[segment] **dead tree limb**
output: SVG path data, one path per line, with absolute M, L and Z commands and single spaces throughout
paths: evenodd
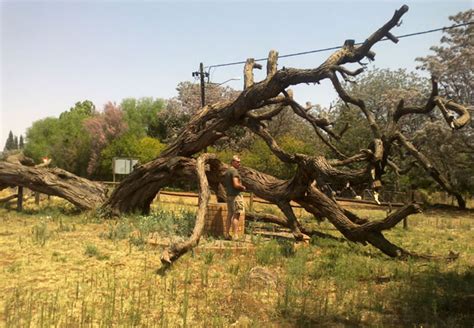
M 409 253 L 389 242 L 381 232 L 392 227 L 406 216 L 416 212 L 418 208 L 413 205 L 403 209 L 380 221 L 373 222 L 358 217 L 342 208 L 331 198 L 321 191 L 325 181 L 341 181 L 380 182 L 390 154 L 391 144 L 395 140 L 394 135 L 399 132 L 397 119 L 391 120 L 391 128 L 387 132 L 364 101 L 348 94 L 339 81 L 339 75 L 344 79 L 360 74 L 362 69 L 351 71 L 341 66 L 348 63 L 359 63 L 364 57 L 374 61 L 375 55 L 371 47 L 385 37 L 395 42 L 399 41 L 389 31 L 399 24 L 401 18 L 408 10 L 408 6 L 402 6 L 389 21 L 368 37 L 362 45 L 356 46 L 353 40 L 346 40 L 342 48 L 331 55 L 320 66 L 310 69 L 285 68 L 277 70 L 277 52 L 270 52 L 267 64 L 267 77 L 258 83 L 254 81 L 253 69 L 262 67 L 252 59 L 247 60 L 244 69 L 244 90 L 234 101 L 222 102 L 205 106 L 194 115 L 178 136 L 156 159 L 139 167 L 120 183 L 103 205 L 104 214 L 117 215 L 127 212 L 140 211 L 147 214 L 152 201 L 160 189 L 176 181 L 195 179 L 201 184 L 201 198 L 197 221 L 192 238 L 185 243 L 172 246 L 163 257 L 164 263 L 170 263 L 188 249 L 192 248 L 199 241 L 204 207 L 208 199 L 206 195 L 210 186 L 218 191 L 226 166 L 213 158 L 200 157 L 198 166 L 192 156 L 201 152 L 224 136 L 229 129 L 235 126 L 247 126 L 264 140 L 275 155 L 282 161 L 296 166 L 296 174 L 288 180 L 282 180 L 242 166 L 240 172 L 244 185 L 258 196 L 280 207 L 296 239 L 302 236 L 301 226 L 291 209 L 290 202 L 297 201 L 310 213 L 327 218 L 348 240 L 364 244 L 371 244 L 390 256 L 399 257 Z M 339 161 L 333 165 L 324 157 L 290 153 L 281 148 L 266 128 L 265 120 L 279 114 L 284 106 L 291 106 L 294 112 L 313 125 L 316 134 L 321 137 L 321 129 L 330 138 L 337 139 L 338 135 L 330 129 L 330 122 L 310 115 L 307 110 L 292 99 L 288 87 L 303 83 L 318 83 L 328 78 L 343 101 L 358 107 L 365 116 L 374 137 L 368 151 L 358 156 L 346 156 L 327 140 L 325 141 L 338 156 Z M 367 162 L 366 168 L 354 169 L 342 167 L 363 160 Z M 446 111 L 453 111 L 464 117 L 450 102 L 442 102 Z M 402 116 L 410 111 L 401 104 L 393 117 Z M 427 105 L 430 110 L 437 92 L 433 86 L 432 95 Z M 202 167 L 207 160 L 211 169 L 205 178 Z M 263 114 L 258 111 L 269 108 Z M 458 119 L 459 125 L 466 119 Z
M 206 162 L 210 159 L 214 159 L 216 155 L 210 154 L 204 154 L 199 156 L 196 162 L 196 172 L 199 182 L 199 196 L 198 205 L 199 207 L 196 216 L 196 222 L 191 237 L 186 241 L 179 243 L 173 244 L 163 251 L 161 258 L 161 261 L 165 264 L 170 264 L 175 261 L 181 256 L 196 246 L 197 246 L 202 235 L 204 229 L 208 203 L 210 198 L 210 190 L 208 181 L 206 175 Z
M 103 184 L 85 179 L 58 168 L 38 168 L 5 162 L 0 162 L 0 185 L 21 186 L 42 193 L 63 198 L 67 200 L 81 209 L 92 209 L 100 206 L 105 202 L 107 189 Z
M 18 198 L 18 194 L 14 194 L 7 196 L 8 197 L 0 198 L 0 204 L 9 202 L 11 200 Z
M 278 225 L 284 228 L 290 229 L 288 220 L 287 219 L 271 214 L 267 213 L 245 212 L 245 220 L 248 221 L 267 223 L 270 223 Z M 301 225 L 299 228 L 301 232 L 305 235 L 310 237 L 315 236 L 321 238 L 331 239 L 339 241 L 344 241 L 345 239 L 337 237 L 315 230 L 309 229 Z
M 463 197 L 459 192 L 455 191 L 448 179 L 440 172 L 428 158 L 421 152 L 401 133 L 397 133 L 396 137 L 414 158 L 418 159 L 417 160 L 425 170 L 440 186 L 450 194 L 456 197 L 459 207 L 463 209 L 466 208 L 466 203 Z

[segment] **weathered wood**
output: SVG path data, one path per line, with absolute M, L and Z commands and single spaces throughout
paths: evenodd
M 463 209 L 466 208 L 466 203 L 464 199 L 461 194 L 454 189 L 449 181 L 433 164 L 426 156 L 422 153 L 401 133 L 397 133 L 395 137 L 397 140 L 401 142 L 404 147 L 421 165 L 430 176 L 445 190 L 450 194 L 456 197 L 459 207 Z
M 253 69 L 261 69 L 262 67 L 260 64 L 256 63 L 254 58 L 248 58 L 244 67 L 244 89 L 247 89 L 251 87 L 254 83 L 254 78 Z
M 100 183 L 95 182 L 82 178 L 63 170 L 56 168 L 38 168 L 4 162 L 0 162 L 0 184 L 10 186 L 26 187 L 34 191 L 63 198 L 69 201 L 81 209 L 91 209 L 100 206 L 106 200 L 106 188 Z
M 199 207 L 196 216 L 196 222 L 191 237 L 186 241 L 173 244 L 163 251 L 161 258 L 162 262 L 168 265 L 175 261 L 185 253 L 194 247 L 197 246 L 204 230 L 206 213 L 210 197 L 210 187 L 206 175 L 206 171 L 205 167 L 206 163 L 209 159 L 215 158 L 215 154 L 204 154 L 199 156 L 196 162 L 196 172 L 199 182 L 199 196 L 198 205 Z
M 267 77 L 265 78 L 269 79 L 274 76 L 278 69 L 277 60 L 278 62 L 278 52 L 275 50 L 271 50 L 269 53 L 267 63 Z
M 17 198 L 18 196 L 18 194 L 13 194 L 6 197 L 2 198 L 0 198 L 0 204 L 3 203 L 9 202 L 9 201 Z
M 403 138 L 398 136 L 400 129 L 398 120 L 402 115 L 431 111 L 438 91 L 434 83 L 432 94 L 424 108 L 409 109 L 401 102 L 386 124 L 376 120 L 372 111 L 363 100 L 348 94 L 339 81 L 338 74 L 345 78 L 359 75 L 363 69 L 351 71 L 341 65 L 348 63 L 357 63 L 366 58 L 373 60 L 375 56 L 372 46 L 386 36 L 396 41 L 390 32 L 399 22 L 408 7 L 402 6 L 387 23 L 366 39 L 363 44 L 356 46 L 354 40 L 346 40 L 342 48 L 331 55 L 319 66 L 312 69 L 276 68 L 277 52 L 270 52 L 267 64 L 267 77 L 261 82 L 254 82 L 253 69 L 262 67 L 251 58 L 247 60 L 244 69 L 244 91 L 233 101 L 206 105 L 194 115 L 178 136 L 156 159 L 139 167 L 122 181 L 103 205 L 102 210 L 106 215 L 119 215 L 126 212 L 140 211 L 147 214 L 151 203 L 160 189 L 176 181 L 197 181 L 201 189 L 198 214 L 193 234 L 189 240 L 180 244 L 173 245 L 164 252 L 162 259 L 163 263 L 171 263 L 198 243 L 203 227 L 203 216 L 211 188 L 222 197 L 222 180 L 226 165 L 208 155 L 201 155 L 197 161 L 191 157 L 212 145 L 226 134 L 229 129 L 235 126 L 246 126 L 265 141 L 273 153 L 282 161 L 296 166 L 296 173 L 291 179 L 281 180 L 249 168 L 241 167 L 240 172 L 243 183 L 255 195 L 279 206 L 285 216 L 285 225 L 291 229 L 295 238 L 302 239 L 303 231 L 290 205 L 294 200 L 315 216 L 327 218 L 348 240 L 375 246 L 389 256 L 403 257 L 411 254 L 391 243 L 383 236 L 382 231 L 389 229 L 409 215 L 419 211 L 418 205 L 410 204 L 391 214 L 383 220 L 373 221 L 363 219 L 339 206 L 333 197 L 326 196 L 321 190 L 328 181 L 347 182 L 380 182 L 389 159 L 392 143 Z M 339 135 L 330 129 L 330 121 L 314 117 L 291 97 L 288 87 L 304 83 L 318 83 L 325 79 L 329 79 L 342 100 L 359 108 L 365 116 L 373 136 L 373 142 L 361 154 L 350 157 L 342 153 L 329 141 L 330 137 L 337 140 Z M 281 148 L 266 127 L 264 122 L 279 114 L 288 105 L 302 118 L 312 124 L 317 135 L 336 153 L 338 160 L 330 162 L 325 157 L 291 153 Z M 450 102 L 440 102 L 439 106 L 445 106 L 445 115 L 450 109 L 462 117 L 456 123 L 453 118 L 450 123 L 461 125 L 467 118 Z M 93 200 L 88 199 L 88 203 L 99 204 L 106 198 L 100 190 L 88 191 L 85 197 L 98 196 Z M 0 185 L 29 185 L 16 177 L 14 182 L 3 179 L 0 170 Z M 358 170 L 340 167 L 359 161 L 366 161 L 366 167 Z M 51 194 L 52 185 L 47 183 L 49 193 L 38 189 L 43 184 L 36 181 L 32 185 L 39 191 Z M 63 174 L 54 174 L 50 179 L 61 181 Z M 36 171 L 25 174 L 43 174 L 47 171 Z M 204 171 L 205 163 L 209 164 L 209 171 Z M 75 195 L 72 199 L 77 200 L 81 196 Z M 323 137 L 320 130 L 329 137 Z
M 24 191 L 22 186 L 18 186 L 18 190 L 17 205 L 17 210 L 18 212 L 22 212 L 23 210 L 23 201 Z

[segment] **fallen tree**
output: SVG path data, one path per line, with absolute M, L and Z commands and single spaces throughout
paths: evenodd
M 353 40 L 347 40 L 343 46 L 318 67 L 313 69 L 277 68 L 278 52 L 271 50 L 268 57 L 266 78 L 259 82 L 254 82 L 253 69 L 262 67 L 252 59 L 248 59 L 244 68 L 244 89 L 235 101 L 221 102 L 205 106 L 196 113 L 174 141 L 154 160 L 138 167 L 118 185 L 109 198 L 105 197 L 105 190 L 101 185 L 75 177 L 64 171 L 49 169 L 18 169 L 21 165 L 3 164 L 0 168 L 0 184 L 11 185 L 23 185 L 33 190 L 65 198 L 82 208 L 100 207 L 102 214 L 106 216 L 117 216 L 129 212 L 149 213 L 151 203 L 161 188 L 180 180 L 196 180 L 200 187 L 199 209 L 192 237 L 184 243 L 170 246 L 162 256 L 163 263 L 171 263 L 197 244 L 202 233 L 203 217 L 211 189 L 223 200 L 222 178 L 227 166 L 209 154 L 200 155 L 197 160 L 192 158 L 223 137 L 232 126 L 243 126 L 264 140 L 273 153 L 283 162 L 297 166 L 296 172 L 291 179 L 282 180 L 247 167 L 239 168 L 243 183 L 249 191 L 279 207 L 285 217 L 272 220 L 290 229 L 296 240 L 304 240 L 306 229 L 298 222 L 290 203 L 296 202 L 313 215 L 326 218 L 350 241 L 372 245 L 391 257 L 417 256 L 393 244 L 384 237 L 383 231 L 391 228 L 409 215 L 421 211 L 417 204 L 409 204 L 379 221 L 371 221 L 361 218 L 339 206 L 335 200 L 325 194 L 322 189 L 328 181 L 335 181 L 356 183 L 369 182 L 376 186 L 380 186 L 387 167 L 402 172 L 391 159 L 393 147 L 404 147 L 425 170 L 448 192 L 457 197 L 460 207 L 465 207 L 465 202 L 444 176 L 410 141 L 402 132 L 400 118 L 409 115 L 426 115 L 438 108 L 449 125 L 454 129 L 460 129 L 471 120 L 467 108 L 442 97 L 438 93 L 436 77 L 432 79 L 432 91 L 423 107 L 406 106 L 403 100 L 389 114 L 383 124 L 377 121 L 362 99 L 354 98 L 344 90 L 340 80 L 359 75 L 363 68 L 352 71 L 342 65 L 349 63 L 358 63 L 365 58 L 373 61 L 376 55 L 371 49 L 373 45 L 386 37 L 397 44 L 397 38 L 389 32 L 400 23 L 400 19 L 408 10 L 408 6 L 402 6 L 387 23 L 370 36 L 360 45 L 356 46 Z M 334 131 L 330 121 L 313 115 L 293 98 L 290 86 L 305 83 L 318 83 L 325 79 L 329 79 L 342 100 L 355 106 L 363 113 L 371 130 L 373 139 L 370 145 L 356 154 L 345 154 L 338 149 L 335 143 L 346 130 Z M 266 122 L 280 114 L 284 108 L 289 108 L 313 127 L 316 137 L 321 138 L 334 154 L 333 159 L 284 151 L 269 131 Z M 352 168 L 354 163 L 365 163 L 362 169 Z
M 56 168 L 50 168 L 26 166 L 19 163 L 0 162 L 0 190 L 9 187 L 22 186 L 38 192 L 63 198 L 69 201 L 79 208 L 85 210 L 92 209 L 105 202 L 107 190 L 105 186 L 100 183 L 79 177 L 64 170 Z

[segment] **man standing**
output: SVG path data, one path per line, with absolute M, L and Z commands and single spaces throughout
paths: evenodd
M 240 192 L 246 190 L 246 187 L 242 185 L 240 176 L 238 172 L 238 168 L 240 167 L 240 159 L 237 155 L 233 155 L 231 162 L 231 167 L 226 171 L 225 176 L 224 184 L 226 189 L 228 213 L 226 230 L 223 236 L 227 239 L 230 239 L 229 231 L 232 226 L 232 235 L 234 239 L 238 239 L 238 227 L 239 223 L 240 215 L 245 213 L 243 196 Z

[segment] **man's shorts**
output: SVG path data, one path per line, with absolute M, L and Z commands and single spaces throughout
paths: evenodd
M 245 210 L 244 205 L 244 201 L 243 196 L 240 194 L 236 196 L 228 196 L 227 199 L 228 215 L 230 216 L 239 213 L 244 213 Z

